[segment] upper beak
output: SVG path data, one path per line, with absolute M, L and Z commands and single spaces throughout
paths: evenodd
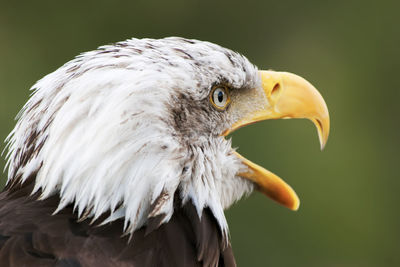
M 317 128 L 321 149 L 323 149 L 327 141 L 329 135 L 330 123 L 328 110 L 325 101 L 317 90 L 308 82 L 304 79 L 294 74 L 285 72 L 263 71 L 259 71 L 262 86 L 265 96 L 265 104 L 263 108 L 255 111 L 233 124 L 224 134 L 226 136 L 231 132 L 243 126 L 259 121 L 271 119 L 288 118 L 306 118 L 311 120 Z M 257 184 L 259 190 L 278 202 L 283 205 L 293 210 L 297 210 L 300 202 L 294 190 L 281 179 L 271 172 L 244 158 L 235 152 L 248 169 L 238 175 L 251 180 Z

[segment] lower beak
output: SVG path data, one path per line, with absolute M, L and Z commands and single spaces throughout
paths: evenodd
M 262 86 L 265 96 L 265 103 L 264 108 L 255 111 L 232 125 L 231 128 L 224 133 L 225 136 L 231 132 L 239 128 L 249 124 L 264 120 L 286 118 L 306 118 L 311 120 L 317 128 L 321 149 L 323 149 L 327 141 L 329 135 L 330 123 L 328 110 L 324 100 L 318 91 L 308 82 L 304 79 L 294 74 L 284 72 L 264 71 L 258 71 L 261 78 Z M 279 203 L 293 210 L 297 210 L 300 203 L 299 199 L 293 189 L 275 174 L 248 160 L 235 152 L 236 155 L 241 159 L 247 170 L 238 175 L 252 181 L 257 185 L 257 189 Z

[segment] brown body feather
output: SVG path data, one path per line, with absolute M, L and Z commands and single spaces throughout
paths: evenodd
M 158 226 L 157 217 L 135 232 L 129 242 L 129 236 L 123 236 L 123 220 L 118 220 L 103 226 L 98 226 L 91 224 L 89 219 L 79 223 L 71 205 L 65 208 L 56 215 L 52 215 L 58 204 L 59 198 L 54 196 L 44 200 L 37 200 L 38 194 L 30 196 L 33 184 L 32 179 L 22 186 L 18 185 L 8 186 L 0 195 L 0 266 L 93 266 L 236 266 L 230 245 L 225 246 L 218 225 L 209 209 L 205 209 L 200 220 L 193 205 L 189 203 L 181 207 L 177 205 L 174 214 L 168 223 Z

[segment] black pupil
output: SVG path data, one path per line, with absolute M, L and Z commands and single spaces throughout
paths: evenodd
M 219 91 L 218 94 L 217 98 L 218 96 L 218 101 L 221 102 L 223 101 L 223 96 L 224 96 L 222 91 Z

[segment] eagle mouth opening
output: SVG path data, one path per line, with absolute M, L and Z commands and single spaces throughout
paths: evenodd
M 261 121 L 273 119 L 304 118 L 311 120 L 317 128 L 321 149 L 323 149 L 327 141 L 329 135 L 330 123 L 328 110 L 325 101 L 315 87 L 307 81 L 299 76 L 287 72 L 259 71 L 261 82 L 261 87 L 257 89 L 259 93 L 256 100 L 254 97 L 254 103 L 249 103 L 248 99 L 242 101 L 237 107 L 236 113 L 242 113 L 243 117 L 232 124 L 230 128 L 225 130 L 221 135 L 225 137 L 239 128 Z M 294 190 L 285 182 L 275 174 L 243 157 L 237 151 L 231 151 L 242 163 L 243 167 L 237 175 L 243 178 L 250 180 L 256 184 L 256 189 L 277 202 L 293 210 L 297 210 L 300 204 L 300 200 Z M 262 106 L 253 111 L 249 112 L 244 109 L 240 107 L 252 105 L 262 102 Z M 265 97 L 260 99 L 261 94 Z
M 276 175 L 259 165 L 249 160 L 241 155 L 236 151 L 232 149 L 232 154 L 236 156 L 239 159 L 243 166 L 239 169 L 242 170 L 236 175 L 242 178 L 249 180 L 254 183 L 256 190 L 264 194 L 273 200 L 284 206 L 285 206 L 292 210 L 297 210 L 299 207 L 300 201 L 297 195 L 293 189 L 289 185 Z M 234 131 L 224 131 L 224 133 L 229 133 L 223 135 L 225 139 L 229 134 L 233 132 Z M 255 123 L 256 122 L 251 122 L 236 128 L 235 130 L 244 126 Z

